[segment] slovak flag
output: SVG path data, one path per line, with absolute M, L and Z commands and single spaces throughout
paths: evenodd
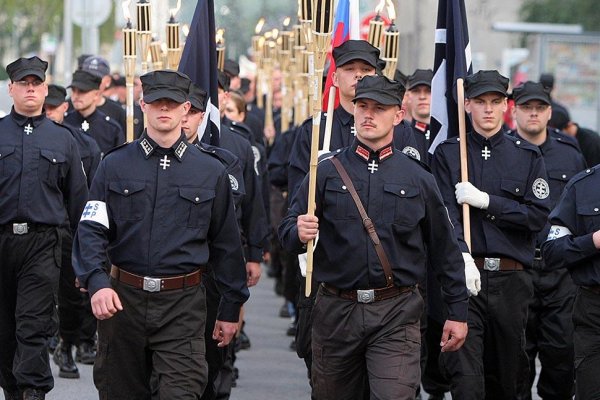
M 347 40 L 360 40 L 359 7 L 359 0 L 338 0 L 336 11 L 334 15 L 332 49 L 339 46 Z M 335 70 L 335 63 L 332 56 L 332 52 L 328 53 L 329 68 L 324 89 L 323 98 L 323 111 L 327 109 L 329 94 L 329 89 L 333 84 L 333 80 L 332 75 Z M 336 91 L 336 96 L 335 107 L 339 106 L 339 96 Z

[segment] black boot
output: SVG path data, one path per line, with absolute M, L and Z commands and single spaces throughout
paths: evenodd
M 76 361 L 82 363 L 82 364 L 93 365 L 96 357 L 96 352 L 94 348 L 94 343 L 83 342 L 77 347 L 76 356 Z
M 22 399 L 21 394 L 18 390 L 12 391 L 3 390 L 5 400 L 20 400 Z
M 71 379 L 78 379 L 80 376 L 78 369 L 73 359 L 72 352 L 72 345 L 61 340 L 53 355 L 53 360 L 59 367 L 59 377 Z
M 24 390 L 23 395 L 23 400 L 44 400 L 45 398 L 45 392 L 39 389 L 38 389 L 29 388 Z

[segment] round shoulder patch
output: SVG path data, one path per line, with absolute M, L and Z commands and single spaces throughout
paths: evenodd
M 536 198 L 541 199 L 546 199 L 549 195 L 550 192 L 548 183 L 542 178 L 537 178 L 534 182 L 532 186 L 532 189 L 534 194 Z
M 407 146 L 402 150 L 402 154 L 403 153 L 420 161 L 421 159 L 420 152 L 415 148 L 411 146 Z
M 237 191 L 239 188 L 239 184 L 237 180 L 233 175 L 229 174 L 228 174 L 230 182 L 231 188 L 233 191 Z

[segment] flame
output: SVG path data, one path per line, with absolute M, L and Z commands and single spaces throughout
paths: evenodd
M 270 40 L 272 37 L 272 31 L 268 31 L 264 33 L 264 37 L 266 40 Z
M 122 2 L 122 4 L 123 14 L 128 23 L 129 22 L 131 21 L 131 16 L 129 7 L 131 2 L 131 0 L 126 0 Z
M 219 45 L 223 45 L 225 40 L 224 39 L 225 30 L 223 28 L 219 28 L 216 32 L 216 37 L 215 39 L 217 44 Z
M 172 9 L 169 10 L 171 17 L 173 17 L 174 18 L 180 9 L 181 7 L 181 0 L 177 0 L 177 3 L 176 8 Z
M 262 30 L 264 26 L 265 22 L 265 18 L 263 17 L 261 17 L 258 21 L 256 26 L 255 29 L 255 34 L 258 35 Z
M 283 21 L 283 27 L 286 28 L 290 25 L 291 19 L 291 17 L 287 16 L 289 17 L 285 17 Z
M 386 2 L 386 0 L 381 0 L 377 6 L 376 5 L 375 12 L 378 14 L 380 14 L 384 7 Z
M 394 4 L 392 0 L 387 0 L 387 12 L 389 17 L 392 22 L 396 19 L 396 14 Z
M 276 40 L 278 38 L 279 34 L 279 30 L 275 28 L 271 31 L 272 33 L 271 34 L 273 39 Z

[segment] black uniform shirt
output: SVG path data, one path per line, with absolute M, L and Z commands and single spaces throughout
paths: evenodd
M 531 266 L 534 257 L 536 233 L 543 229 L 550 209 L 550 193 L 544 161 L 537 147 L 524 140 L 508 136 L 501 130 L 488 140 L 474 131 L 467 135 L 469 182 L 489 195 L 489 205 L 486 211 L 470 206 L 472 241 L 471 254 L 475 257 L 505 257 L 513 259 L 528 267 Z M 468 252 L 463 233 L 462 218 L 462 206 L 457 203 L 455 195 L 455 184 L 460 182 L 460 164 L 459 141 L 456 137 L 442 142 L 436 149 L 432 159 L 432 170 L 442 194 L 458 239 L 463 252 Z
M 126 133 L 126 111 L 121 105 L 121 104 L 109 98 L 104 97 L 105 100 L 103 104 L 99 106 L 97 106 L 97 110 L 110 117 L 111 121 L 116 122 L 120 126 L 122 131 Z
M 170 149 L 161 148 L 145 134 L 140 139 L 120 147 L 107 155 L 100 164 L 93 182 L 88 202 L 83 213 L 74 242 L 73 255 L 75 272 L 83 286 L 93 294 L 100 289 L 110 287 L 108 275 L 103 269 L 106 248 L 111 263 L 131 273 L 143 276 L 164 277 L 191 273 L 201 267 L 210 265 L 222 295 L 218 319 L 226 321 L 238 321 L 240 305 L 245 302 L 249 294 L 246 285 L 246 276 L 239 233 L 237 227 L 229 178 L 220 162 L 186 142 L 184 134 Z
M 90 187 L 101 158 L 101 153 L 98 145 L 94 139 L 91 136 L 87 135 L 81 130 L 68 125 L 64 125 L 71 133 L 75 139 L 80 153 L 82 166 L 86 175 L 88 188 Z
M 101 151 L 101 157 L 111 149 L 125 142 L 125 136 L 123 131 L 117 123 L 113 121 L 110 117 L 97 110 L 85 118 L 75 109 L 65 116 L 64 123 L 82 131 L 95 139 Z
M 428 152 L 431 143 L 430 138 L 430 125 L 413 119 L 410 125 L 412 127 L 417 145 L 417 149 L 420 154 L 421 161 L 429 165 L 431 156 Z
M 568 181 L 578 173 L 586 168 L 585 161 L 576 144 L 571 140 L 563 135 L 558 136 L 548 132 L 547 140 L 540 146 L 538 146 L 542 154 L 547 172 L 550 191 L 549 200 L 551 209 L 556 205 Z M 542 243 L 546 241 L 550 227 L 548 221 L 544 228 L 537 234 L 536 247 L 539 249 Z M 509 135 L 522 139 L 516 131 L 510 131 Z
M 593 233 L 600 230 L 600 164 L 579 173 L 568 183 L 561 198 L 549 217 L 551 228 L 547 240 L 542 246 L 542 251 L 546 267 L 550 269 L 569 268 L 575 285 L 590 286 L 600 285 L 600 250 L 595 248 L 592 237 Z
M 290 199 L 294 196 L 300 184 L 309 170 L 312 132 L 312 118 L 309 118 L 298 128 L 295 140 L 289 160 L 288 181 L 288 188 Z M 353 142 L 355 137 L 354 118 L 352 114 L 348 113 L 341 105 L 335 109 L 332 122 L 330 146 L 329 150 L 332 151 L 350 146 Z M 394 129 L 394 143 L 397 148 L 406 153 L 420 160 L 420 155 L 416 149 L 417 145 L 413 132 L 407 122 L 403 121 Z M 326 113 L 322 113 L 321 118 L 319 144 L 319 149 L 322 149 L 323 145 L 325 128 Z
M 13 107 L 10 114 L 0 120 L 0 225 L 16 222 L 28 222 L 58 226 L 68 219 L 72 227 L 76 227 L 88 194 L 84 171 L 81 165 L 81 159 L 76 143 L 68 129 L 48 119 L 44 114 L 34 117 L 27 117 L 16 113 Z
M 395 286 L 411 286 L 424 280 L 428 259 L 442 283 L 444 299 L 449 308 L 449 319 L 465 322 L 467 315 L 467 293 L 465 284 L 464 263 L 442 199 L 433 177 L 416 161 L 401 153 L 391 144 L 378 151 L 372 151 L 356 139 L 351 147 L 339 150 L 333 156 L 339 159 L 351 178 L 368 215 L 372 219 L 383 247 L 391 264 Z M 386 287 L 384 272 L 373 244 L 363 226 L 359 212 L 350 194 L 332 163 L 326 158 L 318 164 L 315 214 L 319 219 L 319 238 L 314 255 L 314 277 L 316 281 L 330 284 L 341 289 L 362 289 Z M 308 176 L 302 183 L 297 195 L 291 201 L 289 212 L 280 225 L 279 234 L 282 244 L 287 250 L 299 253 L 305 250 L 298 237 L 297 217 L 307 212 Z

